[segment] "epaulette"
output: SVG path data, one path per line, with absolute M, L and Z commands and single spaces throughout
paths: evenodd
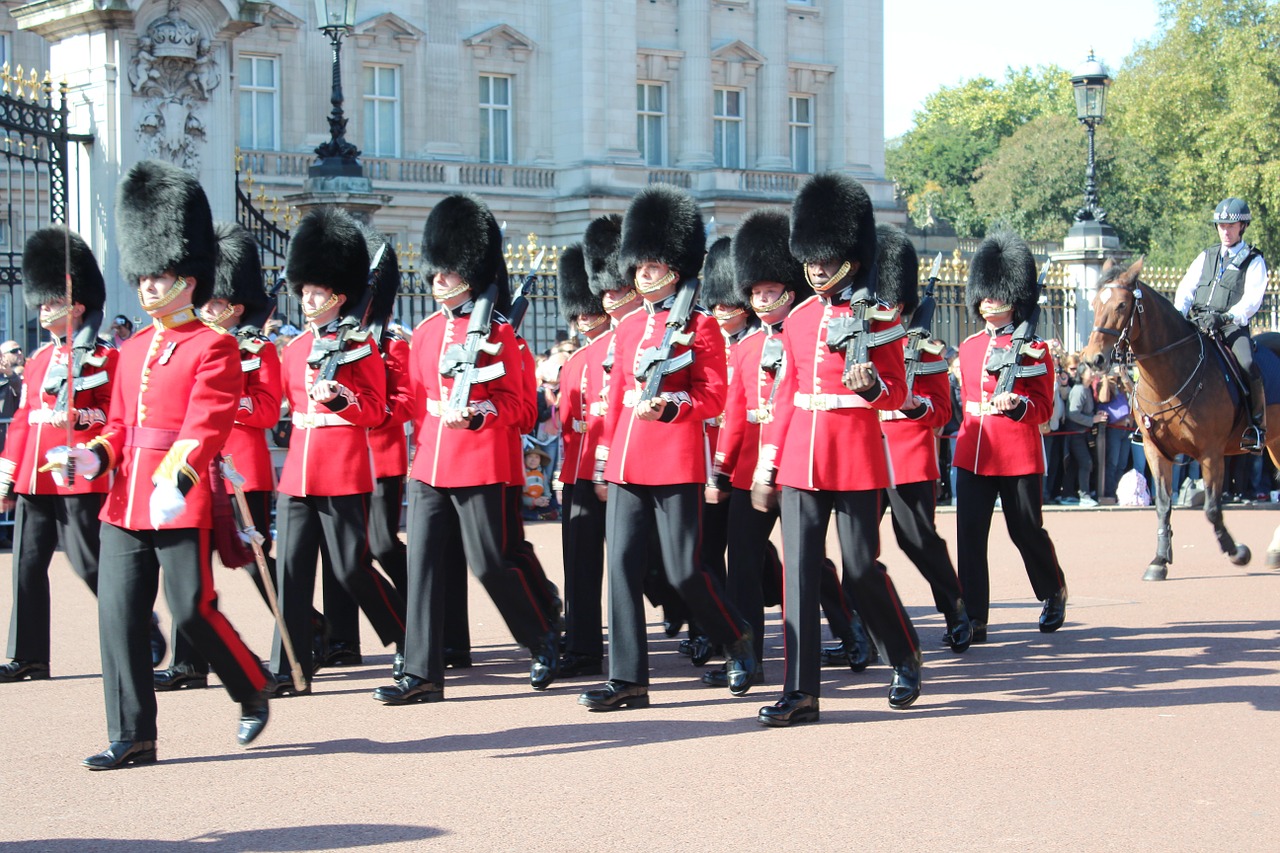
M 229 332 L 220 325 L 206 321 L 202 318 L 198 318 L 203 325 L 221 335 L 229 334 Z
M 976 332 L 964 339 L 966 341 L 987 334 L 985 329 Z
M 45 349 L 54 346 L 53 342 L 46 342 L 38 347 L 31 355 L 31 358 L 35 358 L 39 354 Z

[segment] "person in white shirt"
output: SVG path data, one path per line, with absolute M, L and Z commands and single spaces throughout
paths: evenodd
M 1175 307 L 1207 333 L 1220 332 L 1250 384 L 1251 423 L 1242 437 L 1241 448 L 1260 453 L 1265 443 L 1265 400 L 1261 375 L 1254 362 L 1248 321 L 1261 307 L 1267 280 L 1267 266 L 1260 250 L 1245 243 L 1242 237 L 1251 218 L 1249 207 L 1243 200 L 1231 196 L 1218 204 L 1213 216 L 1220 238 L 1220 245 L 1205 250 L 1191 265 L 1178 286 L 1174 301 Z

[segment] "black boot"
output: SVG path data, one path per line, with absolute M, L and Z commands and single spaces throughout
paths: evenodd
M 1245 429 L 1241 444 L 1241 449 L 1259 454 L 1265 447 L 1266 441 L 1265 411 L 1266 403 L 1263 382 L 1259 371 L 1255 364 L 1251 371 L 1250 382 L 1251 425 Z

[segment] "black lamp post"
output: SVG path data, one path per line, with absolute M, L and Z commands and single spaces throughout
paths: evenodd
M 315 153 L 319 160 L 308 169 L 310 177 L 363 177 L 363 170 L 359 161 L 360 151 L 344 137 L 347 123 L 343 111 L 343 96 L 341 84 L 340 55 L 342 38 L 354 29 L 357 0 L 314 0 L 321 29 L 329 39 L 332 49 L 332 110 L 329 117 L 330 139 L 317 147 Z
M 1104 65 L 1096 59 L 1092 49 L 1086 61 L 1071 78 L 1075 98 L 1078 120 L 1086 126 L 1088 138 L 1088 157 L 1086 175 L 1084 205 L 1075 215 L 1075 222 L 1093 221 L 1104 222 L 1107 214 L 1099 205 L 1095 167 L 1095 147 L 1094 143 L 1095 127 L 1104 120 L 1106 92 L 1111 79 Z

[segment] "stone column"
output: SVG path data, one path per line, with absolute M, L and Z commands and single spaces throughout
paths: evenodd
M 766 2 L 756 6 L 756 47 L 765 57 L 766 61 L 757 76 L 759 114 L 756 121 L 758 145 L 758 155 L 754 168 L 762 170 L 788 170 L 792 169 L 789 132 L 789 79 L 787 59 L 788 28 L 789 14 L 785 2 Z
M 425 149 L 427 159 L 461 160 L 469 149 L 464 143 L 463 130 L 469 124 L 464 120 L 462 109 L 479 110 L 467 94 L 475 89 L 463 77 L 463 69 L 468 66 L 462 45 L 463 37 L 459 30 L 458 0 L 433 0 L 426 24 L 427 33 L 424 62 L 426 76 L 425 87 L 429 95 L 426 102 L 428 140 Z
M 1092 304 L 1103 265 L 1109 259 L 1124 261 L 1131 257 L 1132 252 L 1121 247 L 1120 240 L 1113 227 L 1105 221 L 1089 220 L 1073 224 L 1064 241 L 1063 250 L 1050 255 L 1050 261 L 1064 266 L 1068 280 L 1075 289 L 1076 308 L 1065 317 L 1062 342 L 1067 351 L 1079 351 L 1086 344 L 1094 319 Z
M 710 57 L 710 0 L 681 0 L 678 5 L 679 48 L 684 54 L 679 73 L 679 122 L 680 130 L 676 165 L 682 168 L 705 168 L 715 165 L 711 147 L 713 132 L 713 104 Z

